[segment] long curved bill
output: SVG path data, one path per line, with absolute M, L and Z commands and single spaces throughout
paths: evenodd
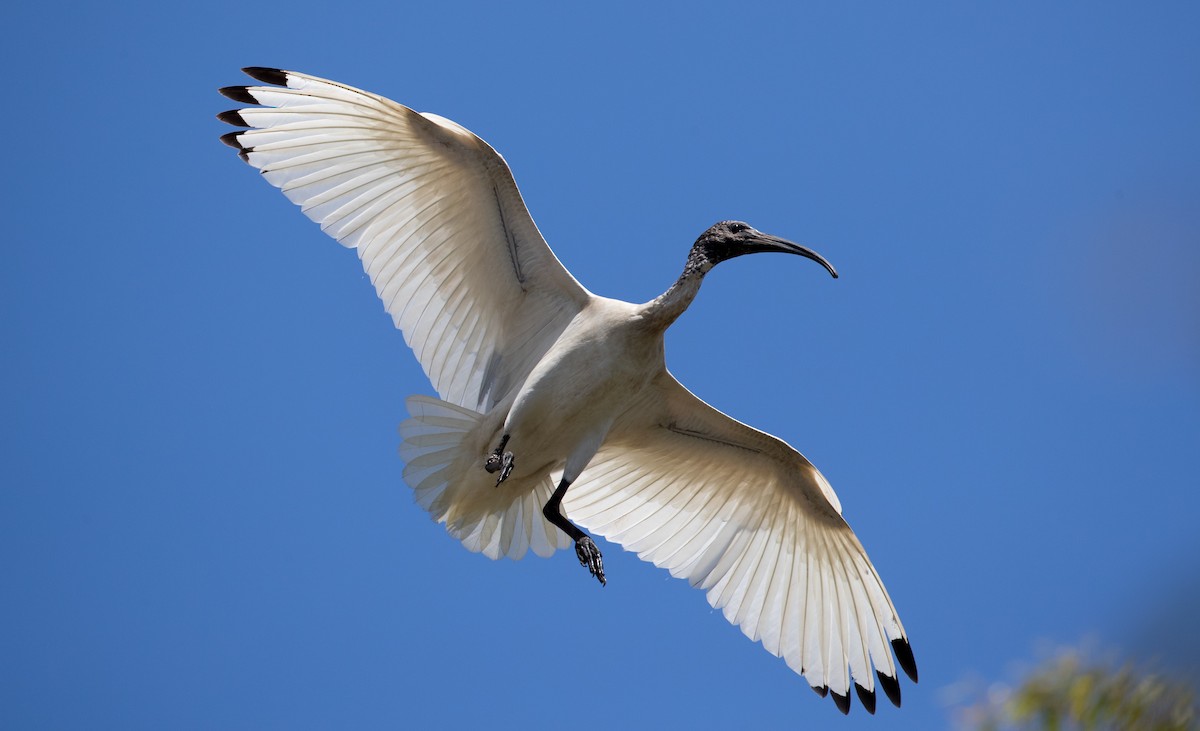
M 782 238 L 756 231 L 749 244 L 754 253 L 763 252 L 775 252 L 799 255 L 810 259 L 822 265 L 834 278 L 839 278 L 836 269 L 823 256 L 808 248 Z

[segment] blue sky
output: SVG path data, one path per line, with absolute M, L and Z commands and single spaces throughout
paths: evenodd
M 139 3 L 81 7 L 45 2 L 9 11 L 4 203 L 7 259 L 0 271 L 3 436 L 0 440 L 0 725 L 9 728 L 520 728 L 576 719 L 578 728 L 771 727 L 928 729 L 948 726 L 962 689 L 1012 679 L 1047 646 L 1085 641 L 1196 672 L 1200 579 L 1200 493 L 1195 466 L 1200 447 L 1200 14 L 1193 3 L 817 4 L 616 4 L 208 3 L 194 10 Z M 611 545 L 605 551 L 610 584 L 601 590 L 569 556 L 498 563 L 466 551 L 412 503 L 396 450 L 405 396 L 431 390 L 356 263 L 219 142 L 220 86 L 244 83 L 241 65 L 281 66 L 336 79 L 461 122 L 506 155 L 540 229 L 569 269 L 595 293 L 646 301 L 674 281 L 692 239 L 714 221 L 733 217 L 812 246 L 839 268 L 837 282 L 802 260 L 749 257 L 720 267 L 668 338 L 668 366 L 696 393 L 733 416 L 787 439 L 823 469 L 889 588 L 911 638 L 923 679 L 904 686 L 904 707 L 843 718 L 780 662 L 746 640 L 688 586 Z

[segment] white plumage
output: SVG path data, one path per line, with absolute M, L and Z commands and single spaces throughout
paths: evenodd
M 897 664 L 916 680 L 911 650 L 893 604 L 825 478 L 796 450 L 715 410 L 682 387 L 664 367 L 662 335 L 696 295 L 704 274 L 716 264 L 740 254 L 773 251 L 804 255 L 835 271 L 818 254 L 736 222 L 720 222 L 696 240 L 681 278 L 663 295 L 641 306 L 596 296 L 579 284 L 555 257 L 532 221 L 503 159 L 481 139 L 450 121 L 344 85 L 289 71 L 251 67 L 246 72 L 267 86 L 227 87 L 222 94 L 254 106 L 220 114 L 222 120 L 248 129 L 222 137 L 334 239 L 357 252 L 377 292 L 442 399 L 414 396 L 401 429 L 406 476 L 418 503 L 469 549 L 497 557 L 547 556 L 574 543 L 581 562 L 604 582 L 600 552 L 574 523 L 625 547 L 697 587 L 731 621 L 848 711 L 851 684 L 868 710 L 874 712 L 876 678 L 894 704 L 900 704 Z

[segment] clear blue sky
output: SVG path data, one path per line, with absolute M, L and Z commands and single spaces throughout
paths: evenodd
M 7 13 L 4 186 L 5 264 L 0 269 L 0 429 L 0 727 L 41 729 L 551 727 L 573 717 L 581 728 L 942 728 L 963 682 L 1009 680 L 1046 645 L 1086 640 L 1195 669 L 1200 599 L 1200 47 L 1195 3 L 808 4 L 772 9 L 750 3 L 540 3 L 230 3 L 197 5 L 24 3 Z M 672 282 L 694 237 L 717 219 L 736 218 L 812 246 L 838 266 L 837 282 L 802 260 L 749 257 L 720 267 L 668 339 L 668 365 L 690 389 L 731 415 L 787 439 L 824 470 L 888 586 L 913 641 L 922 681 L 904 688 L 904 708 L 846 717 L 707 606 L 701 593 L 608 545 L 609 587 L 602 589 L 569 556 L 498 563 L 466 551 L 412 503 L 396 450 L 405 396 L 431 391 L 352 255 L 328 239 L 219 141 L 220 86 L 244 83 L 243 65 L 282 66 L 340 80 L 461 122 L 505 154 L 541 229 L 567 267 L 597 294 L 647 300 Z

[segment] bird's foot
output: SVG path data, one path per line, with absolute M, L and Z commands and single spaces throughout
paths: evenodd
M 492 473 L 500 472 L 496 482 L 497 486 L 507 479 L 510 475 L 515 465 L 514 456 L 512 452 L 501 452 L 490 454 L 485 463 L 485 468 L 487 472 Z
M 591 538 L 585 535 L 576 542 L 575 548 L 577 556 L 582 566 L 586 567 L 589 571 L 602 585 L 607 585 L 603 567 L 602 554 Z

